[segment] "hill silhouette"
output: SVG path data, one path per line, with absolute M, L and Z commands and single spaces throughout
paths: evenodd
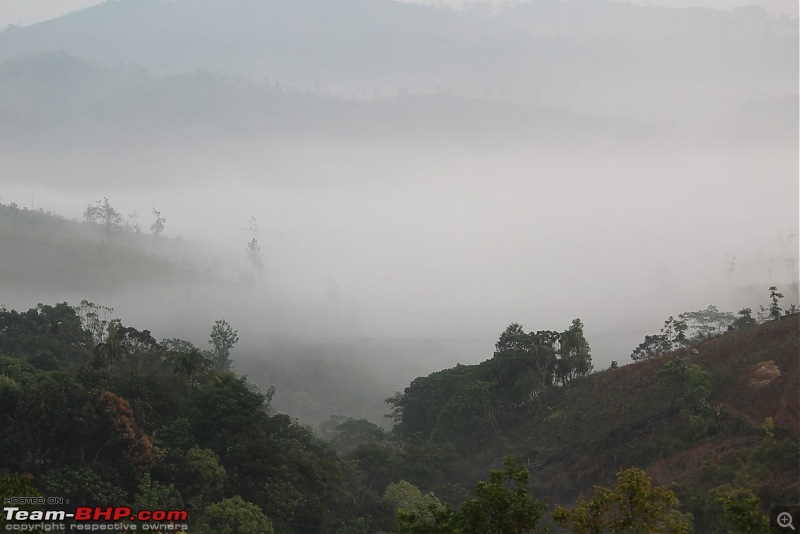
M 496 13 L 478 8 L 463 13 L 389 0 L 271 0 L 266 2 L 190 0 L 122 0 L 103 4 L 32 26 L 9 28 L 0 33 L 0 61 L 35 53 L 63 52 L 107 68 L 120 66 L 151 71 L 156 75 L 208 72 L 317 92 L 362 99 L 391 96 L 408 90 L 411 94 L 445 92 L 466 96 L 561 106 L 631 119 L 669 116 L 683 121 L 697 119 L 680 92 L 664 88 L 692 87 L 692 102 L 706 110 L 736 112 L 744 99 L 767 98 L 767 105 L 792 106 L 785 98 L 796 93 L 796 78 L 791 74 L 797 61 L 797 25 L 789 19 L 773 17 L 758 9 L 729 12 L 701 9 L 686 10 L 636 6 L 606 0 L 595 2 L 560 2 L 540 0 L 502 8 Z M 718 90 L 730 87 L 731 76 L 737 78 L 737 95 L 732 104 L 719 102 Z M 765 95 L 755 79 L 772 79 L 778 91 Z M 624 77 L 624 87 L 615 83 Z

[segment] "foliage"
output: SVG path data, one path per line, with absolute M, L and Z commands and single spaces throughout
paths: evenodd
M 556 380 L 564 384 L 567 384 L 577 377 L 586 375 L 592 371 L 593 367 L 591 360 L 590 349 L 589 345 L 583 334 L 583 325 L 580 319 L 574 319 L 569 329 L 560 335 L 560 357 L 557 363 L 556 370 Z
M 216 320 L 212 329 L 209 342 L 213 348 L 210 357 L 214 369 L 220 371 L 230 371 L 232 362 L 230 356 L 231 348 L 239 341 L 238 331 L 234 330 L 226 320 Z
M 455 534 L 460 533 L 459 516 L 448 506 L 441 507 L 434 504 L 430 504 L 423 508 L 419 508 L 413 512 L 407 512 L 403 510 L 398 510 L 398 530 L 400 534 Z
M 680 314 L 678 321 L 672 315 L 666 320 L 658 335 L 647 335 L 642 343 L 634 349 L 630 357 L 633 361 L 637 361 L 655 358 L 684 345 L 688 340 L 686 333 L 689 329 L 689 325 L 686 318 L 694 312 Z
M 782 312 L 780 305 L 780 300 L 785 296 L 777 290 L 777 286 L 770 286 L 769 289 L 770 293 L 770 297 L 771 303 L 769 309 L 770 318 L 773 320 L 777 320 L 781 318 Z
M 320 432 L 323 438 L 329 441 L 339 451 L 343 453 L 347 453 L 353 450 L 357 447 L 368 443 L 385 441 L 388 437 L 385 431 L 373 423 L 364 419 L 357 419 L 349 417 L 339 416 L 331 416 L 328 420 L 320 423 Z
M 416 510 L 412 511 L 401 509 L 398 515 L 401 533 L 439 532 L 446 533 L 502 534 L 512 532 L 521 534 L 534 532 L 545 511 L 546 505 L 541 501 L 535 500 L 528 492 L 528 471 L 523 467 L 517 467 L 512 457 L 506 456 L 504 460 L 504 469 L 492 471 L 488 480 L 479 482 L 475 492 L 475 496 L 465 501 L 458 512 L 453 512 L 447 507 L 442 507 L 435 502 L 416 503 Z
M 432 493 L 424 494 L 414 485 L 402 479 L 401 481 L 387 485 L 384 495 L 385 499 L 394 506 L 396 510 L 401 510 L 408 513 L 414 512 L 418 509 L 427 510 L 429 506 L 440 507 L 441 503 Z
M 223 495 L 227 479 L 227 474 L 219 459 L 218 455 L 209 449 L 204 449 L 194 446 L 187 451 L 180 461 L 176 476 L 176 483 L 185 499 L 187 505 L 192 512 L 202 510 L 207 504 L 217 501 Z
M 686 357 L 677 356 L 664 364 L 663 368 L 658 373 L 658 378 L 661 385 L 676 393 L 678 408 L 684 411 L 699 414 L 707 414 L 710 408 L 707 400 L 711 392 L 708 373 L 702 370 L 700 366 L 689 362 Z
M 678 348 L 683 347 L 692 340 L 705 339 L 731 329 L 731 325 L 734 321 L 734 314 L 721 311 L 715 306 L 710 304 L 705 310 L 680 313 L 677 320 L 671 315 L 665 322 L 658 335 L 646 335 L 644 341 L 634 349 L 630 357 L 634 361 L 646 360 L 660 356 Z
M 686 321 L 692 336 L 698 336 L 702 338 L 706 338 L 716 334 L 722 333 L 734 320 L 734 314 L 728 312 L 720 311 L 715 305 L 710 305 L 705 309 L 692 312 L 683 312 L 679 317 Z
M 0 462 L 20 473 L 29 473 L 38 489 L 54 495 L 67 495 L 82 503 L 102 505 L 130 505 L 138 507 L 186 506 L 196 520 L 215 508 L 229 509 L 237 496 L 248 503 L 243 521 L 250 521 L 254 505 L 261 515 L 278 516 L 282 530 L 297 532 L 342 531 L 374 532 L 392 529 L 394 521 L 390 504 L 360 481 L 363 474 L 337 456 L 334 449 L 286 415 L 274 415 L 268 407 L 275 388 L 262 393 L 245 379 L 226 372 L 209 371 L 206 356 L 186 341 L 171 339 L 157 344 L 148 331 L 127 327 L 117 320 L 107 322 L 102 340 L 95 344 L 103 317 L 100 308 L 86 301 L 81 311 L 86 321 L 69 305 L 43 306 L 25 313 L 0 309 L 3 348 L 15 356 L 0 356 Z M 75 353 L 75 363 L 65 362 L 63 371 L 45 371 L 25 362 L 44 347 L 67 355 Z M 341 435 L 358 436 L 360 432 L 389 439 L 379 428 L 363 420 L 342 421 Z M 239 336 L 221 320 L 221 349 L 229 349 Z M 215 529 L 220 515 L 205 515 L 206 528 Z M 233 529 L 238 532 L 261 528 L 247 523 Z M 85 365 L 96 347 L 96 368 Z M 169 368 L 181 376 L 170 377 Z
M 500 534 L 510 532 L 521 533 L 533 533 L 545 510 L 545 503 L 533 499 L 528 492 L 528 471 L 523 467 L 516 467 L 511 455 L 504 458 L 504 469 L 492 471 L 488 481 L 478 483 L 475 497 L 463 502 L 459 514 L 463 533 L 493 533 Z
M 86 221 L 99 224 L 103 229 L 107 240 L 111 233 L 121 230 L 123 226 L 124 220 L 121 214 L 114 209 L 111 205 L 108 198 L 104 197 L 103 199 L 97 200 L 94 204 L 90 204 L 83 212 L 83 216 Z
M 393 410 L 390 416 L 396 423 L 394 430 L 397 437 L 408 438 L 418 432 L 438 443 L 451 443 L 467 451 L 501 442 L 514 413 L 521 408 L 541 409 L 557 388 L 571 385 L 574 380 L 591 372 L 592 368 L 590 350 L 583 333 L 583 324 L 577 318 L 565 332 L 543 331 L 526 333 L 519 324 L 513 323 L 500 335 L 493 358 L 476 365 L 461 365 L 414 380 L 404 391 L 386 400 Z
M 208 507 L 193 529 L 202 534 L 237 534 L 246 532 L 256 534 L 272 534 L 274 530 L 271 522 L 256 505 L 245 501 L 239 496 L 223 500 Z
M 796 494 L 798 441 L 787 412 L 764 399 L 764 406 L 750 408 L 749 392 L 739 387 L 741 375 L 757 363 L 769 360 L 782 371 L 796 365 L 798 320 L 781 320 L 711 339 L 698 346 L 699 354 L 652 360 L 588 375 L 590 360 L 579 320 L 564 332 L 526 332 L 514 324 L 501 335 L 494 357 L 478 365 L 460 366 L 417 379 L 392 399 L 397 426 L 391 435 L 367 420 L 338 416 L 319 425 L 326 443 L 287 415 L 276 414 L 269 404 L 275 389 L 261 392 L 245 379 L 228 372 L 207 369 L 206 355 L 184 340 L 168 339 L 158 344 L 148 332 L 109 321 L 99 342 L 96 328 L 105 319 L 99 308 L 87 302 L 82 312 L 64 304 L 38 307 L 23 313 L 0 309 L 0 345 L 13 355 L 0 358 L 0 464 L 29 479 L 31 487 L 46 494 L 70 496 L 88 504 L 150 507 L 153 502 L 187 506 L 193 522 L 238 496 L 238 508 L 254 506 L 281 532 L 523 532 L 541 526 L 544 509 L 539 497 L 547 495 L 558 503 L 569 502 L 603 477 L 610 465 L 637 465 L 682 484 L 674 489 L 684 505 L 680 513 L 667 488 L 653 488 L 648 480 L 632 475 L 561 513 L 567 527 L 580 520 L 595 531 L 641 528 L 625 520 L 623 506 L 665 511 L 654 530 L 683 532 L 688 524 L 684 512 L 695 514 L 698 531 L 718 532 L 758 530 L 766 504 L 785 501 Z M 505 469 L 476 484 L 489 464 L 510 451 L 522 458 L 525 469 L 507 459 Z M 46 350 L 58 355 L 53 371 L 35 358 Z M 87 366 L 94 348 L 103 343 L 101 367 Z M 677 343 L 681 333 L 680 320 L 665 326 Z M 118 344 L 112 368 L 106 352 Z M 528 493 L 528 476 L 533 477 L 534 496 Z M 202 528 L 216 528 L 211 515 Z M 96 320 L 84 321 L 81 316 L 95 313 Z
M 98 368 L 104 367 L 111 370 L 120 365 L 123 359 L 129 355 L 129 349 L 124 343 L 123 339 L 122 326 L 119 320 L 114 320 L 107 326 L 107 334 L 104 341 L 97 344 L 94 351 L 95 355 L 95 359 L 92 364 Z
M 166 219 L 162 216 L 161 211 L 154 208 L 151 209 L 155 218 L 154 222 L 151 224 L 150 229 L 151 233 L 156 236 L 160 236 L 163 232 L 165 228 Z
M 690 532 L 691 523 L 689 519 L 678 511 L 678 499 L 673 491 L 664 487 L 653 487 L 650 477 L 642 469 L 630 468 L 617 473 L 617 486 L 612 489 L 596 486 L 592 498 L 588 499 L 581 496 L 572 508 L 560 506 L 556 506 L 553 516 L 558 525 L 569 528 L 575 534 L 590 534 L 607 532 L 626 533 L 660 532 L 683 533 Z
M 198 379 L 206 374 L 211 368 L 212 364 L 211 360 L 196 347 L 192 347 L 187 350 L 175 351 L 166 352 L 166 363 L 171 366 L 174 373 L 184 375 L 187 380 L 189 388 L 188 396 L 191 400 L 191 395 L 198 383 Z
M 663 354 L 670 348 L 666 338 L 664 335 L 647 335 L 642 343 L 636 347 L 630 356 L 631 360 L 636 361 L 644 360 L 654 358 Z
M 68 496 L 76 505 L 99 506 L 117 506 L 124 505 L 127 501 L 126 492 L 121 488 L 107 481 L 99 474 L 87 466 L 75 469 L 67 467 L 45 474 L 38 485 L 45 494 Z
M 738 317 L 728 326 L 728 330 L 741 330 L 752 327 L 757 325 L 757 320 L 752 317 L 752 308 L 743 308 L 737 313 Z
M 2 472 L 0 475 L 0 501 L 5 502 L 5 498 L 16 497 L 42 497 L 42 494 L 33 487 L 31 483 L 32 476 L 28 473 L 21 474 L 17 473 Z M 4 530 L 10 527 L 7 523 L 5 513 L 0 516 L 0 527 Z M 20 509 L 28 511 L 36 509 L 35 505 L 20 505 Z
M 78 367 L 87 361 L 92 342 L 90 333 L 83 329 L 81 320 L 74 309 L 65 302 L 53 306 L 40 304 L 24 313 L 0 308 L 0 353 L 19 357 L 42 369 L 49 370 Z
M 165 509 L 178 510 L 183 508 L 183 500 L 179 491 L 171 484 L 166 485 L 152 480 L 149 474 L 145 474 L 138 488 L 138 491 L 133 501 L 132 506 L 133 510 L 150 510 Z
M 139 330 L 133 327 L 122 326 L 120 320 L 116 319 L 109 323 L 104 341 L 97 344 L 94 350 L 95 357 L 92 363 L 95 368 L 108 370 L 110 372 L 117 372 L 121 370 L 138 373 L 156 369 L 160 371 L 164 349 L 156 341 L 148 330 Z
M 759 499 L 750 489 L 736 487 L 726 483 L 711 490 L 711 496 L 713 504 L 712 512 L 722 516 L 720 532 L 734 532 L 742 534 L 756 534 L 769 531 L 769 517 L 763 513 Z

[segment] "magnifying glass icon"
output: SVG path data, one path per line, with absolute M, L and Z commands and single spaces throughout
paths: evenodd
M 793 525 L 793 519 L 792 515 L 788 512 L 781 512 L 777 517 L 777 524 L 782 528 L 787 528 L 785 527 L 791 528 L 792 531 L 797 531 Z

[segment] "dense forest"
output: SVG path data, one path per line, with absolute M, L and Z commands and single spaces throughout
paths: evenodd
M 419 378 L 387 401 L 395 427 L 388 433 L 369 421 L 340 416 L 321 424 L 318 433 L 270 407 L 274 388 L 263 391 L 232 371 L 231 351 L 239 335 L 222 319 L 211 328 L 208 351 L 180 339 L 155 340 L 148 330 L 124 325 L 95 303 L 40 305 L 27 311 L 0 310 L 0 373 L 2 494 L 8 495 L 66 495 L 79 504 L 188 510 L 193 532 L 530 532 L 549 527 L 557 531 L 762 532 L 770 505 L 791 502 L 798 492 L 798 315 L 778 308 L 779 294 L 775 288 L 764 321 L 732 321 L 725 334 L 702 331 L 691 335 L 692 313 L 668 321 L 659 338 L 682 337 L 674 347 L 666 345 L 628 365 L 593 373 L 589 347 L 578 319 L 562 332 L 527 332 L 513 323 L 500 335 L 493 357 L 479 365 L 462 365 Z

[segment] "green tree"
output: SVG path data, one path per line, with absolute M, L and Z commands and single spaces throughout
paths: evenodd
M 617 473 L 617 485 L 613 490 L 596 485 L 592 499 L 580 497 L 572 508 L 556 506 L 553 516 L 556 523 L 569 529 L 576 534 L 599 534 L 608 532 L 621 533 L 648 533 L 652 532 L 687 533 L 691 530 L 691 519 L 678 510 L 678 499 L 673 491 L 664 487 L 653 487 L 650 477 L 642 469 L 630 468 Z
M 208 507 L 193 527 L 199 534 L 239 534 L 243 533 L 254 534 L 273 534 L 274 530 L 272 524 L 265 514 L 255 505 L 242 499 L 238 495 L 232 498 L 225 499 Z
M 22 474 L 5 472 L 0 475 L 0 501 L 4 502 L 6 498 L 17 497 L 42 497 L 42 494 L 33 487 L 31 483 L 32 477 L 29 473 Z M 0 516 L 0 527 L 4 530 L 8 527 L 8 523 L 6 522 L 5 513 Z M 39 507 L 31 505 L 24 505 L 19 507 L 23 510 L 31 511 Z
M 130 352 L 124 341 L 123 327 L 118 319 L 111 321 L 107 328 L 107 334 L 104 341 L 97 344 L 94 351 L 95 355 L 94 367 L 106 367 L 110 370 L 114 369 L 122 363 L 123 359 L 129 356 Z
M 441 507 L 431 503 L 425 508 L 419 508 L 412 512 L 407 512 L 401 509 L 397 512 L 398 520 L 398 530 L 400 534 L 460 534 L 459 515 L 448 506 Z
M 686 333 L 688 330 L 688 322 L 681 316 L 679 316 L 679 319 L 674 321 L 673 325 L 675 334 L 675 338 L 674 339 L 677 344 L 682 345 L 688 341 Z
M 784 295 L 777 290 L 777 286 L 770 286 L 769 289 L 770 293 L 770 297 L 771 303 L 769 309 L 769 313 L 772 320 L 779 320 L 782 314 L 782 310 L 780 306 L 780 299 L 784 298 Z
M 224 319 L 216 321 L 212 329 L 209 342 L 213 348 L 211 354 L 211 361 L 214 369 L 220 371 L 230 371 L 232 362 L 230 356 L 231 348 L 239 341 L 238 331 L 233 329 L 229 323 Z
M 207 505 L 221 498 L 227 481 L 227 474 L 219 459 L 218 455 L 209 449 L 204 449 L 194 446 L 187 451 L 183 457 L 176 478 L 176 484 L 184 498 L 190 511 L 194 513 L 201 510 Z
M 111 205 L 108 198 L 104 197 L 103 199 L 97 201 L 93 204 L 90 204 L 84 211 L 83 216 L 86 221 L 98 224 L 103 228 L 105 235 L 107 241 L 111 233 L 120 230 L 123 226 L 124 220 L 121 214 L 114 209 Z
M 546 508 L 545 503 L 534 499 L 528 492 L 528 471 L 523 467 L 517 467 L 511 456 L 505 456 L 504 461 L 504 469 L 492 471 L 487 481 L 481 481 L 477 485 L 474 497 L 465 501 L 458 512 L 454 512 L 447 507 L 442 507 L 433 502 L 410 512 L 399 510 L 398 517 L 400 533 L 497 534 L 513 533 L 518 534 L 533 533 L 542 517 Z
M 244 436 L 249 436 L 259 429 L 259 425 L 266 416 L 266 396 L 257 391 L 253 391 L 251 385 L 243 378 L 238 378 L 229 372 L 217 376 L 204 387 L 198 390 L 191 403 L 190 419 L 193 434 L 199 447 L 210 448 L 222 456 L 231 449 L 240 446 Z
M 683 356 L 678 356 L 667 361 L 658 374 L 659 383 L 668 389 L 678 394 L 679 408 L 698 413 L 706 413 L 709 409 L 707 400 L 711 391 L 709 376 L 699 365 L 692 363 Z
M 634 361 L 639 361 L 654 358 L 663 354 L 666 352 L 667 342 L 665 336 L 661 335 L 647 335 L 642 343 L 635 348 L 629 357 Z
M 464 533 L 473 533 L 477 534 L 532 533 L 541 519 L 546 507 L 544 502 L 533 499 L 528 492 L 528 483 L 529 473 L 523 466 L 516 467 L 512 457 L 507 455 L 504 459 L 504 469 L 492 471 L 488 481 L 478 482 L 475 496 L 463 503 L 459 511 L 461 527 Z
M 80 318 L 75 309 L 64 302 L 53 306 L 40 304 L 24 313 L 0 308 L 0 353 L 22 358 L 43 369 L 50 370 L 75 367 L 85 364 L 91 353 L 92 342 L 90 334 L 83 329 Z
M 145 474 L 138 487 L 138 491 L 132 504 L 134 510 L 179 509 L 183 508 L 184 503 L 180 493 L 172 484 L 165 485 L 157 481 L 152 481 L 150 474 Z
M 423 512 L 428 510 L 429 506 L 441 507 L 439 500 L 431 493 L 424 494 L 414 485 L 402 479 L 400 482 L 388 484 L 384 493 L 384 498 L 394 506 L 397 511 L 401 510 L 408 513 L 420 510 Z
M 97 446 L 92 435 L 97 427 L 102 426 L 102 418 L 94 404 L 95 399 L 70 375 L 59 372 L 48 373 L 46 377 L 22 389 L 22 394 L 17 398 L 11 425 L 4 428 L 4 432 L 19 448 L 16 452 L 15 464 L 21 469 L 37 474 L 50 470 L 60 465 L 81 464 L 92 456 Z
M 127 348 L 127 357 L 125 361 L 129 370 L 139 373 L 156 370 L 160 372 L 164 353 L 163 347 L 154 339 L 149 330 L 140 330 L 133 327 L 120 326 L 118 333 L 121 339 L 122 344 Z
M 189 387 L 188 397 L 191 399 L 192 391 L 195 388 L 198 377 L 200 377 L 211 368 L 211 362 L 197 347 L 192 347 L 187 350 L 183 351 L 167 353 L 167 363 L 171 365 L 173 372 L 177 374 L 182 374 L 186 376 Z
M 320 432 L 323 438 L 327 440 L 342 453 L 347 453 L 362 445 L 373 442 L 380 442 L 386 440 L 387 436 L 386 432 L 375 424 L 364 419 L 358 419 L 340 416 L 332 416 L 327 420 L 319 424 Z
M 677 321 L 672 315 L 666 320 L 658 335 L 647 335 L 642 343 L 634 349 L 631 355 L 631 359 L 635 361 L 644 360 L 660 356 L 684 344 L 687 340 L 686 332 L 689 328 L 685 314 L 681 314 Z
M 363 483 L 366 487 L 375 492 L 381 492 L 393 481 L 398 479 L 403 470 L 395 448 L 389 444 L 369 443 L 357 447 L 347 455 L 349 461 L 353 462 L 356 467 L 363 475 Z
M 38 486 L 48 495 L 60 495 L 71 496 L 80 500 L 77 504 L 96 506 L 120 506 L 127 502 L 126 492 L 119 487 L 103 479 L 98 473 L 87 467 L 75 469 L 66 467 L 50 472 L 41 479 Z
M 712 514 L 722 518 L 720 527 L 722 532 L 745 534 L 758 534 L 769 531 L 769 517 L 762 511 L 761 504 L 757 496 L 749 489 L 736 487 L 728 484 L 724 484 L 713 489 L 710 494 L 712 501 Z
M 562 333 L 560 337 L 560 357 L 557 367 L 557 374 L 559 379 L 563 384 L 567 384 L 573 379 L 579 376 L 584 376 L 592 371 L 593 368 L 590 349 L 588 342 L 585 338 L 583 330 L 584 324 L 578 319 L 574 319 L 570 328 Z
M 736 319 L 732 313 L 720 311 L 715 305 L 709 305 L 706 309 L 690 312 L 683 312 L 679 317 L 686 322 L 693 334 L 702 337 L 709 337 L 715 334 L 721 333 Z
M 757 325 L 758 321 L 752 317 L 752 308 L 743 308 L 737 313 L 738 317 L 728 326 L 728 330 L 742 330 Z

